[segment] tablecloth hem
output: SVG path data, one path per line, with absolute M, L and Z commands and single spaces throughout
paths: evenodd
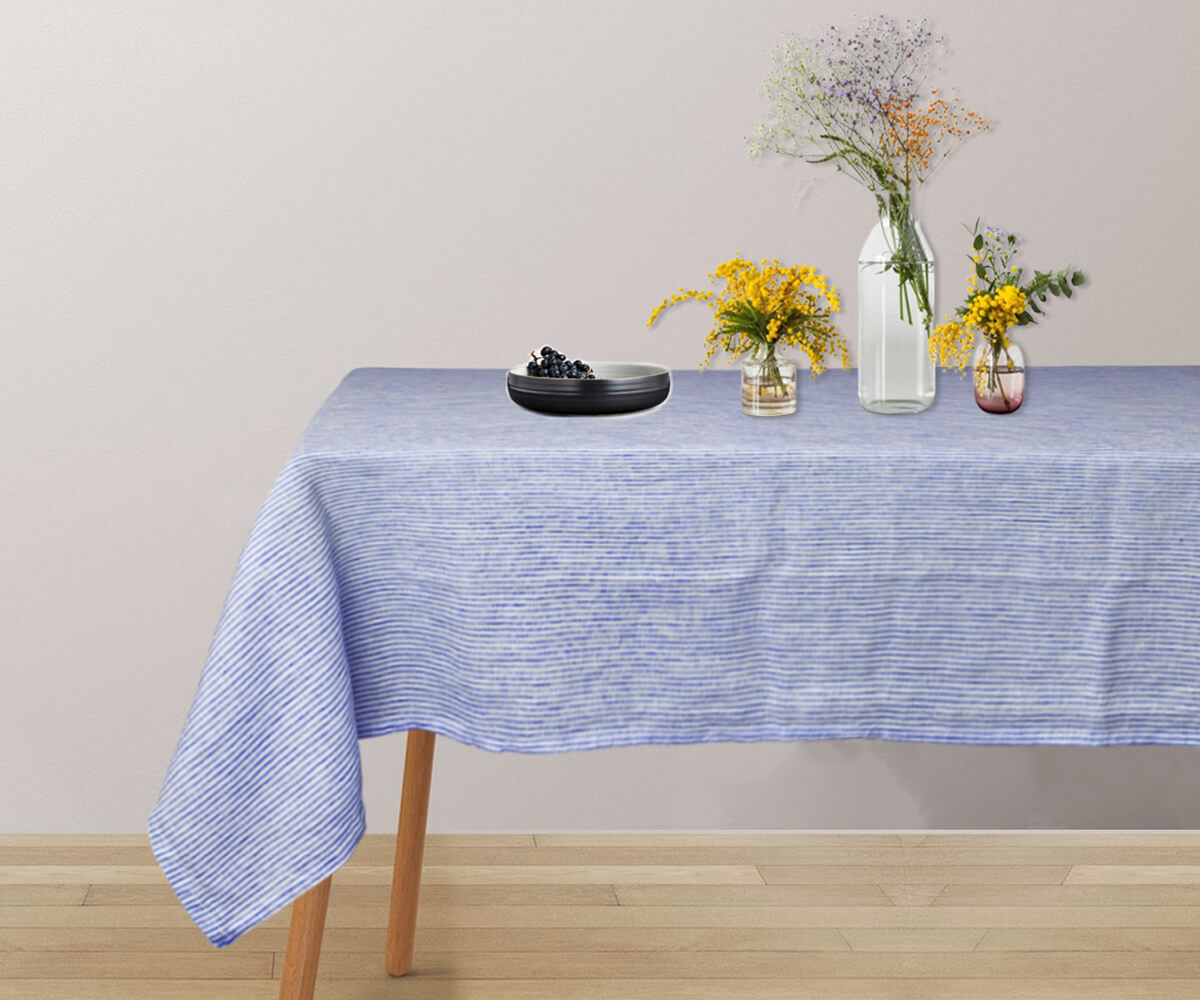
M 152 850 L 168 882 L 188 915 L 216 948 L 227 947 L 252 928 L 283 909 L 331 875 L 350 858 L 366 831 L 365 817 L 361 812 L 347 842 L 343 841 L 330 857 L 315 867 L 304 871 L 287 888 L 276 893 L 260 906 L 235 920 L 208 910 L 204 907 L 205 891 L 198 882 L 192 887 L 194 875 L 181 859 L 181 854 L 173 849 L 171 835 L 165 825 L 152 814 L 147 827 Z
M 774 727 L 707 729 L 682 728 L 664 736 L 660 722 L 655 728 L 566 734 L 543 740 L 500 738 L 488 733 L 426 718 L 409 720 L 402 723 L 359 726 L 359 739 L 368 739 L 414 729 L 424 730 L 475 748 L 497 753 L 506 752 L 545 754 L 652 745 L 691 745 L 712 743 L 803 742 L 843 740 L 875 740 L 965 745 L 1102 747 L 1136 745 L 1200 746 L 1200 725 L 1164 733 L 1149 723 L 1123 727 L 1119 732 L 1098 733 L 1093 730 L 1064 728 L 1054 731 L 1027 729 L 994 730 L 982 725 L 979 732 L 956 732 L 931 726 L 918 730 L 907 727 L 834 727 L 812 728 Z

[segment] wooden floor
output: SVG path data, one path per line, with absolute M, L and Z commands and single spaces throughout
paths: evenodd
M 428 837 L 414 973 L 389 980 L 382 964 L 393 839 L 370 836 L 335 877 L 315 1000 L 665 1000 L 671 998 L 811 1000 L 1195 1000 L 1200 997 L 1200 835 L 1046 834 L 501 835 Z M 167 886 L 143 836 L 0 837 L 0 998 L 78 1000 L 265 1000 L 276 997 L 290 911 L 282 911 L 226 949 L 215 950 L 190 921 Z

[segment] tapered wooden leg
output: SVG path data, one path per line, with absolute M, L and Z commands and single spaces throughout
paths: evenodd
M 435 734 L 422 730 L 410 730 L 408 734 L 386 946 L 386 970 L 393 976 L 403 976 L 412 969 L 416 923 L 432 771 Z
M 279 995 L 280 1000 L 311 1000 L 313 995 L 332 877 L 331 875 L 294 902 Z

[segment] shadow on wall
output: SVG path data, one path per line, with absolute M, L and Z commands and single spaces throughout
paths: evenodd
M 819 784 L 801 823 L 808 828 L 877 828 L 880 813 L 905 819 L 894 826 L 903 829 L 1200 829 L 1200 773 L 1193 748 L 1145 746 L 1104 747 L 1006 747 L 847 740 L 794 745 L 766 780 L 778 788 L 795 787 L 795 774 L 806 770 Z M 745 794 L 749 800 L 764 793 L 761 783 Z

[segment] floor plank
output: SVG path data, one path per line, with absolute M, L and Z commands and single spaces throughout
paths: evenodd
M 899 847 L 903 844 L 900 835 L 890 833 L 747 832 L 728 833 L 699 831 L 690 833 L 674 832 L 650 833 L 578 833 L 534 834 L 535 845 L 542 848 L 597 848 L 611 850 L 632 848 L 673 849 L 730 847 L 740 849 L 748 849 L 844 847 L 871 848 Z
M 1068 865 L 977 864 L 971 865 L 929 865 L 914 867 L 898 865 L 760 866 L 758 869 L 767 885 L 792 884 L 813 884 L 822 882 L 887 884 L 914 881 L 924 884 L 953 882 L 979 884 L 999 883 L 1014 884 L 1062 884 L 1073 869 Z
M 860 952 L 973 952 L 981 940 L 988 931 L 977 928 L 845 928 L 840 931 L 852 951 Z
M 980 849 L 967 846 L 860 846 L 853 842 L 842 846 L 739 846 L 734 845 L 636 846 L 439 847 L 426 849 L 425 864 L 430 866 L 579 865 L 729 865 L 780 866 L 978 866 Z M 994 865 L 1034 866 L 1121 865 L 1200 865 L 1200 847 L 1127 846 L 1011 845 L 988 848 L 989 862 Z M 379 865 L 390 865 L 393 859 L 376 850 Z M 347 865 L 368 864 L 355 858 Z
M 15 978 L 72 978 L 82 980 L 137 977 L 154 978 L 195 978 L 270 979 L 273 971 L 273 955 L 269 952 L 234 952 L 224 949 L 214 953 L 129 951 L 69 952 L 0 952 L 0 980 Z
M 0 885 L 63 884 L 89 884 L 95 882 L 105 882 L 125 884 L 154 884 L 167 885 L 166 879 L 157 864 L 134 865 L 79 864 L 65 865 L 57 864 L 9 865 L 0 865 Z
M 0 845 L 8 847 L 20 847 L 35 848 L 59 846 L 133 847 L 150 845 L 147 834 L 0 834 Z
M 621 884 L 613 886 L 614 895 L 623 906 L 700 906 L 717 907 L 740 906 L 885 906 L 893 903 L 880 886 L 871 884 L 835 884 L 807 885 L 673 885 L 669 886 L 657 885 Z
M 57 906 L 84 905 L 89 887 L 85 884 L 60 884 L 56 885 L 34 884 L 20 884 L 16 885 L 0 885 L 0 907 L 9 906 Z
M 1089 884 L 1200 885 L 1200 865 L 1168 864 L 1155 865 L 1115 864 L 1104 865 L 1080 864 L 1073 867 L 1065 882 L 1072 885 Z
M 76 844 L 60 845 L 17 846 L 8 843 L 6 838 L 0 838 L 0 866 L 55 866 L 74 865 L 157 866 L 157 861 L 148 843 L 137 845 L 107 845 L 103 844 L 81 845 Z
M 1057 831 L 1014 831 L 990 833 L 980 832 L 931 832 L 924 835 L 921 846 L 933 848 L 946 847 L 966 847 L 973 850 L 987 850 L 1010 847 L 1080 847 L 1093 848 L 1104 847 L 1135 848 L 1160 847 L 1169 849 L 1194 850 L 1200 848 L 1200 831 L 1182 831 L 1147 832 L 1143 831 L 1084 831 L 1061 830 Z
M 659 865 L 487 865 L 427 866 L 423 869 L 422 885 L 577 884 L 649 883 L 654 884 L 762 884 L 763 879 L 752 865 Z M 391 884 L 391 868 L 359 867 L 340 869 L 334 878 L 350 884 Z
M 1052 952 L 1026 953 L 1004 952 L 686 952 L 513 952 L 487 953 L 426 952 L 417 956 L 413 971 L 418 978 L 462 979 L 574 979 L 603 980 L 618 970 L 621 978 L 654 980 L 816 978 L 989 978 L 1008 979 L 1077 977 L 1131 979 L 1195 978 L 1200 966 L 1200 952 Z M 322 971 L 333 979 L 388 979 L 377 954 L 337 952 L 322 957 Z
M 976 950 L 985 951 L 997 950 L 1030 952 L 1037 951 L 1185 951 L 1195 953 L 1200 961 L 1200 933 L 1197 929 L 1153 927 L 1135 928 L 1092 928 L 1085 929 L 1063 928 L 993 928 L 986 931 Z
M 1002 980 L 982 978 L 962 979 L 780 979 L 636 980 L 624 979 L 506 980 L 455 980 L 452 993 L 447 991 L 447 980 L 410 977 L 403 984 L 320 978 L 316 1000 L 540 1000 L 1193 1000 L 1200 995 L 1200 978 L 1145 981 L 1122 979 L 1040 979 Z M 154 980 L 96 980 L 88 984 L 87 1000 L 276 1000 L 278 981 Z M 0 980 L 0 1000 L 80 1000 L 79 980 Z
M 948 884 L 931 905 L 942 906 L 1200 906 L 1200 885 L 1126 884 L 1071 884 L 1068 878 L 1068 883 L 1061 885 L 970 885 Z

